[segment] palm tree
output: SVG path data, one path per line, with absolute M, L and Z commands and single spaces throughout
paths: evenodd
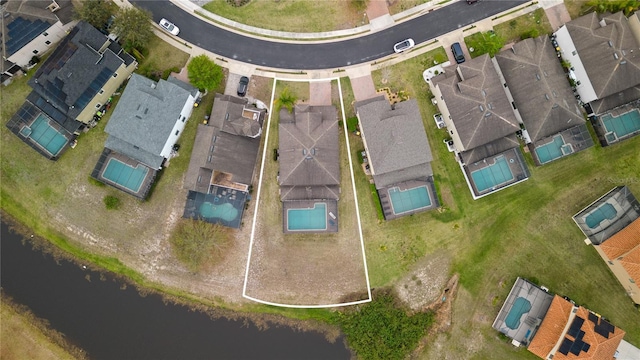
M 278 108 L 278 110 L 283 106 L 291 113 L 295 104 L 297 100 L 297 97 L 293 94 L 292 94 L 290 90 L 288 87 L 284 88 L 280 94 L 279 98 L 276 100 L 276 104 Z

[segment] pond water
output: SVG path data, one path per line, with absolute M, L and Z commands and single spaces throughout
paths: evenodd
M 350 355 L 341 337 L 334 343 L 329 342 L 318 332 L 298 332 L 286 327 L 271 327 L 263 332 L 253 325 L 245 325 L 243 321 L 220 319 L 212 320 L 208 315 L 190 310 L 183 306 L 164 303 L 160 295 L 141 296 L 137 290 L 111 275 L 107 274 L 100 280 L 100 273 L 84 269 L 66 260 L 56 262 L 51 255 L 32 249 L 28 242 L 23 243 L 23 237 L 11 231 L 6 223 L 2 221 L 0 243 L 1 249 L 0 280 L 4 292 L 17 303 L 25 305 L 38 317 L 48 320 L 52 328 L 64 334 L 70 342 L 86 351 L 91 359 L 198 359 L 211 358 L 234 359 L 349 359 Z

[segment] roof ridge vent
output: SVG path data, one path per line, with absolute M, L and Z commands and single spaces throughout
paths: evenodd
M 606 27 L 607 24 L 605 19 L 604 18 L 599 21 L 599 25 L 602 27 Z
M 613 47 L 613 43 L 610 39 L 608 42 L 609 47 Z
M 484 112 L 485 110 L 483 106 L 484 105 L 479 105 L 479 108 L 481 112 Z
M 616 60 L 620 59 L 619 58 L 619 54 L 618 56 L 617 52 L 613 52 L 615 53 L 613 55 Z

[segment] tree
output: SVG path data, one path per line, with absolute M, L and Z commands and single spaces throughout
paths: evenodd
M 107 23 L 112 15 L 114 15 L 116 11 L 114 4 L 109 0 L 86 0 L 79 3 L 82 5 L 74 8 L 74 17 L 79 20 L 83 20 L 98 29 L 102 29 L 106 30 Z
M 482 33 L 482 39 L 475 45 L 475 50 L 481 54 L 488 53 L 492 57 L 499 52 L 505 43 L 504 39 L 496 33 L 492 31 L 487 31 L 489 32 Z
M 170 238 L 170 242 L 175 253 L 178 259 L 184 263 L 190 270 L 196 272 L 203 268 L 206 264 L 212 264 L 223 256 L 225 251 L 230 246 L 230 234 L 226 228 L 216 224 L 212 224 L 198 220 L 185 219 L 180 221 L 175 230 Z
M 589 0 L 585 5 L 589 8 L 594 8 L 599 13 L 603 13 L 608 12 L 615 13 L 623 10 L 625 15 L 628 16 L 632 13 L 640 8 L 640 1 L 636 0 Z
M 188 71 L 188 77 L 191 84 L 201 90 L 210 90 L 216 88 L 220 84 L 223 79 L 224 75 L 221 67 L 214 62 L 204 53 L 193 58 L 189 63 L 187 67 Z
M 279 98 L 276 100 L 276 104 L 278 108 L 278 110 L 283 106 L 291 113 L 295 104 L 297 100 L 297 97 L 293 94 L 292 94 L 290 90 L 288 87 L 284 88 L 280 94 Z
M 134 48 L 143 48 L 152 38 L 153 34 L 151 22 L 152 18 L 150 13 L 148 11 L 132 6 L 133 7 L 120 8 L 112 25 L 113 32 L 118 35 L 125 50 L 130 51 Z

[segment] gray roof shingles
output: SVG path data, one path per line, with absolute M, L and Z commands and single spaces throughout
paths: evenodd
M 519 42 L 513 45 L 512 49 L 503 50 L 495 57 L 505 78 L 528 133 L 533 141 L 550 136 L 571 127 L 584 122 L 581 111 L 573 94 L 549 37 L 545 35 L 537 38 L 530 38 Z
M 427 178 L 433 174 L 429 164 L 433 159 L 418 106 L 416 101 L 412 99 L 397 103 L 392 107 L 384 96 L 374 98 L 355 103 L 357 111 L 361 130 L 366 139 L 370 163 L 374 171 L 374 179 L 378 188 L 404 181 L 420 178 Z
M 90 89 L 90 85 L 104 70 L 110 76 L 124 63 L 123 59 L 110 51 L 105 51 L 102 55 L 96 52 L 107 40 L 105 35 L 87 23 L 79 22 L 74 29 L 60 44 L 53 53 L 38 70 L 28 83 L 37 93 L 74 120 L 81 113 L 84 108 L 75 105 L 79 98 L 86 92 L 92 99 L 100 89 Z M 52 84 L 56 84 L 58 96 L 54 96 L 48 90 L 52 89 Z M 65 56 L 57 56 L 65 53 L 72 55 L 65 61 L 58 61 Z
M 608 96 L 613 95 L 640 84 L 640 47 L 632 33 L 627 19 L 622 12 L 614 14 L 603 14 L 600 19 L 598 13 L 594 12 L 569 22 L 566 26 L 598 98 L 602 99 Z M 601 26 L 601 19 L 607 26 Z
M 128 151 L 127 147 L 122 147 L 123 142 L 139 148 L 139 155 L 146 152 L 155 156 L 159 156 L 177 121 L 184 106 L 190 95 L 188 91 L 164 80 L 156 82 L 139 75 L 133 74 L 118 103 L 105 130 L 110 136 L 105 146 L 117 152 Z M 144 163 L 134 156 L 129 156 Z
M 248 134 L 236 132 L 236 128 L 227 123 L 233 122 L 237 124 L 249 119 L 242 117 L 243 111 L 248 105 L 247 99 L 226 95 L 216 94 L 209 122 L 207 125 L 202 124 L 198 126 L 189 166 L 184 183 L 184 188 L 207 193 L 209 181 L 214 171 L 227 173 L 232 175 L 231 181 L 242 184 L 251 185 L 260 146 L 261 123 L 263 123 L 265 110 L 252 109 L 259 112 L 259 118 L 255 120 L 251 119 L 257 125 L 248 127 L 254 130 Z M 201 177 L 200 183 L 196 180 Z
M 339 199 L 340 169 L 337 108 L 330 106 L 318 106 L 296 105 L 292 114 L 285 109 L 280 110 L 279 137 L 279 153 L 281 196 L 281 200 L 324 199 Z
M 520 129 L 519 125 L 495 68 L 489 56 L 486 54 L 469 60 L 432 79 L 433 84 L 439 87 L 454 124 L 465 150 L 469 150 L 509 135 Z M 462 80 L 459 73 L 463 76 Z

